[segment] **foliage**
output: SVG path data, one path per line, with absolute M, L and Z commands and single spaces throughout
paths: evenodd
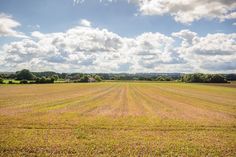
M 0 79 L 0 84 L 3 84 L 4 82 L 4 81 L 1 77 Z
M 51 71 L 47 71 L 43 72 L 32 72 L 35 76 L 41 78 L 42 77 L 46 77 L 46 78 L 50 77 L 50 78 L 54 76 L 54 75 L 58 75 L 59 77 L 59 74 L 55 72 Z
M 102 79 L 99 75 L 95 75 L 94 78 L 97 82 L 101 82 L 102 80 Z
M 30 70 L 24 69 L 23 70 L 16 72 L 16 79 L 19 80 L 32 80 L 36 77 L 29 71 Z
M 21 79 L 20 84 L 28 84 L 28 81 L 26 80 L 22 80 Z
M 52 77 L 56 82 L 59 78 L 59 76 L 57 75 L 53 75 Z
M 133 80 L 152 81 L 164 81 L 177 80 L 181 80 L 185 82 L 226 82 L 221 79 L 223 76 L 226 80 L 231 81 L 236 80 L 236 74 L 222 74 L 224 75 L 216 74 L 200 74 L 202 73 L 194 74 L 170 73 L 137 73 L 133 74 L 127 73 L 98 73 L 94 74 L 88 73 L 57 73 L 52 71 L 38 72 L 31 72 L 26 69 L 22 70 L 15 73 L 9 72 L 0 73 L 0 78 L 12 80 L 16 79 L 19 80 L 25 79 L 28 80 L 32 80 L 38 77 L 39 78 L 45 77 L 48 78 L 52 78 L 56 81 L 60 79 L 68 80 L 68 82 L 87 82 L 90 80 L 86 77 L 88 76 L 89 78 L 93 78 L 98 82 L 102 80 Z
M 235 81 L 236 79 L 236 74 L 225 74 L 226 79 L 229 81 Z
M 84 75 L 80 78 L 79 82 L 89 82 L 89 75 Z
M 67 76 L 70 80 L 80 80 L 83 75 L 81 74 L 73 73 L 75 74 L 71 74 L 69 77 Z
M 218 74 L 208 74 L 197 73 L 193 74 L 187 74 L 183 75 L 181 79 L 183 82 L 194 83 L 227 83 L 227 82 L 226 78 L 222 75 Z
M 160 76 L 155 80 L 160 81 L 171 81 L 173 79 L 167 76 Z
M 43 84 L 46 83 L 54 83 L 54 78 L 49 78 L 44 77 L 40 78 L 36 78 L 35 83 Z

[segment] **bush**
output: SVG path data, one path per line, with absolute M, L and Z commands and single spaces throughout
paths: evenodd
M 79 81 L 82 82 L 89 82 L 89 76 L 87 75 L 85 75 L 81 77 Z
M 28 81 L 26 80 L 22 80 L 21 79 L 20 84 L 28 84 Z
M 46 83 L 54 83 L 54 78 L 49 78 L 44 77 L 40 78 L 36 78 L 35 83 L 41 84 Z
M 171 81 L 172 79 L 170 77 L 166 76 L 160 76 L 155 80 L 160 81 Z
M 3 84 L 4 82 L 4 81 L 1 77 L 0 79 L 0 84 Z
M 30 70 L 24 69 L 23 70 L 16 72 L 16 76 L 17 80 L 32 80 L 36 77 L 29 71 Z
M 98 82 L 101 82 L 102 80 L 102 79 L 99 75 L 95 75 L 94 79 Z
M 56 82 L 59 78 L 58 75 L 53 75 L 52 77 Z
M 223 75 L 217 74 L 205 74 L 197 73 L 195 74 L 187 74 L 183 75 L 181 79 L 183 82 L 196 83 L 227 83 L 227 81 Z
M 79 80 L 74 80 L 73 83 L 79 83 L 81 81 Z

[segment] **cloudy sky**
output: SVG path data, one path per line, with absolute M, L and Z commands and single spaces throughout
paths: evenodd
M 129 73 L 142 72 L 186 72 L 229 73 L 236 72 L 236 0 L 36 0 L 0 0 L 0 71 L 16 71 L 25 68 L 34 71 L 80 72 L 125 72 Z

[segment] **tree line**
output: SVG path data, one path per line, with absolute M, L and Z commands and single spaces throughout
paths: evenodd
M 4 83 L 4 79 L 11 79 L 20 81 L 21 84 L 29 84 L 27 83 L 36 84 L 40 84 L 53 83 L 56 81 L 60 80 L 64 81 L 77 83 L 78 82 L 98 82 L 102 81 L 101 77 L 97 75 L 78 74 L 77 76 L 72 78 L 73 77 L 69 78 L 67 76 L 63 77 L 58 76 L 58 74 L 54 72 L 38 72 L 40 73 L 35 72 L 31 72 L 27 69 L 22 69 L 24 70 L 18 71 L 14 74 L 5 74 L 7 73 L 0 74 L 0 82 L 1 84 Z M 14 82 L 10 80 L 9 83 L 9 84 L 13 84 Z
M 152 81 L 176 81 L 192 83 L 227 83 L 225 82 L 236 80 L 236 74 L 208 74 L 196 73 L 192 74 L 172 73 L 137 73 L 133 74 L 123 73 L 71 73 L 58 73 L 50 71 L 42 72 L 32 72 L 26 69 L 22 69 L 24 70 L 18 71 L 15 73 L 0 73 L 0 83 L 4 83 L 4 79 L 12 80 L 16 80 L 21 81 L 19 82 L 23 84 L 30 83 L 54 83 L 55 81 L 70 82 L 75 82 L 73 83 L 82 82 L 99 82 L 103 80 L 129 80 Z M 14 83 L 13 81 L 9 81 L 9 83 Z
M 226 83 L 228 82 L 225 76 L 221 74 L 208 74 L 196 73 L 194 74 L 186 74 L 181 77 L 181 81 L 183 82 L 192 83 Z

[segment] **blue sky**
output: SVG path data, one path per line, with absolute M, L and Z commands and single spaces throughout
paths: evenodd
M 190 1 L 178 0 L 174 2 L 163 3 L 159 0 L 144 1 L 138 0 L 112 0 L 87 0 L 83 1 L 63 0 L 42 0 L 38 1 L 26 0 L 1 0 L 0 4 L 0 12 L 2 19 L 0 18 L 0 32 L 0 52 L 5 57 L 0 60 L 0 64 L 8 65 L 0 70 L 8 70 L 12 71 L 24 68 L 40 71 L 45 70 L 57 70 L 64 69 L 65 71 L 112 72 L 156 72 L 163 70 L 163 72 L 235 72 L 236 66 L 233 62 L 236 60 L 235 53 L 235 49 L 236 12 L 236 2 L 230 0 L 227 2 L 220 0 L 210 3 L 205 0 L 190 0 Z M 106 42 L 106 38 L 117 38 L 123 44 L 119 49 L 113 48 L 114 44 L 108 45 L 109 47 L 102 50 L 97 50 L 93 47 L 89 47 L 86 52 L 74 51 L 81 48 L 81 40 L 79 36 L 74 37 L 74 40 L 78 41 L 77 47 L 71 48 L 71 44 L 64 47 L 60 47 L 53 45 L 55 52 L 49 56 L 53 58 L 60 56 L 62 58 L 61 63 L 48 63 L 44 62 L 47 55 L 48 57 L 48 51 L 38 52 L 46 54 L 45 56 L 37 55 L 32 56 L 28 50 L 10 50 L 13 44 L 21 46 L 33 41 L 36 45 L 49 38 L 50 34 L 60 33 L 64 33 L 63 38 L 68 30 L 84 31 L 82 35 L 92 36 L 89 32 L 97 30 L 91 38 L 95 38 L 106 30 L 111 34 L 104 34 L 102 41 L 93 40 L 94 44 L 89 40 L 82 38 L 85 44 L 97 45 Z M 216 39 L 215 44 L 225 44 L 224 48 L 211 45 L 209 33 Z M 114 54 L 120 56 L 115 61 L 107 60 L 105 56 Z M 206 58 L 205 62 L 212 63 L 217 63 L 216 67 L 212 66 L 207 67 L 200 58 Z M 104 68 L 103 65 L 99 68 L 100 64 L 105 62 L 108 64 L 115 64 L 109 69 Z M 18 26 L 8 24 L 5 19 L 9 19 L 18 23 Z M 90 67 L 80 64 L 87 60 L 92 60 Z M 76 55 L 79 60 L 71 62 L 69 55 Z M 82 24 L 81 20 L 85 20 L 92 24 L 89 27 Z M 37 32 L 45 37 L 35 37 L 32 32 Z M 204 44 L 210 44 L 208 48 L 204 49 L 200 48 Z M 191 55 L 199 61 L 192 61 Z M 167 39 L 169 43 L 166 43 L 162 37 Z M 144 55 L 140 55 L 141 51 L 147 53 Z M 182 60 L 182 62 L 175 63 L 176 60 Z M 112 53 L 106 51 L 112 49 Z M 16 31 L 13 34 L 10 30 Z M 45 63 L 45 67 L 40 66 Z M 63 39 L 66 42 L 68 38 Z M 59 66 L 63 66 L 60 68 L 55 68 Z M 129 67 L 125 69 L 120 67 Z M 58 35 L 54 39 L 59 38 Z M 24 60 L 30 56 L 31 58 Z M 126 53 L 120 51 L 127 51 Z
M 168 35 L 176 31 L 183 29 L 189 29 L 201 35 L 205 35 L 208 33 L 214 33 L 218 32 L 227 33 L 234 33 L 236 28 L 231 24 L 236 20 L 231 20 L 224 22 L 220 22 L 216 20 L 209 21 L 205 20 L 201 20 L 193 23 L 190 25 L 178 23 L 173 20 L 169 15 L 159 16 L 135 16 L 138 12 L 138 6 L 130 3 L 126 0 L 122 0 L 114 2 L 106 2 L 102 3 L 98 0 L 87 0 L 83 3 L 74 5 L 74 0 L 39 0 L 41 1 L 23 0 L 19 1 L 15 0 L 2 0 L 0 7 L 0 11 L 12 15 L 16 20 L 20 21 L 23 26 L 34 25 L 39 25 L 41 26 L 40 30 L 45 33 L 64 31 L 79 24 L 80 19 L 87 19 L 93 22 L 94 26 L 105 28 L 122 36 L 127 37 L 131 37 L 136 36 L 144 32 L 160 32 Z M 29 33 L 34 30 L 29 27 L 23 27 L 18 29 L 25 33 Z

